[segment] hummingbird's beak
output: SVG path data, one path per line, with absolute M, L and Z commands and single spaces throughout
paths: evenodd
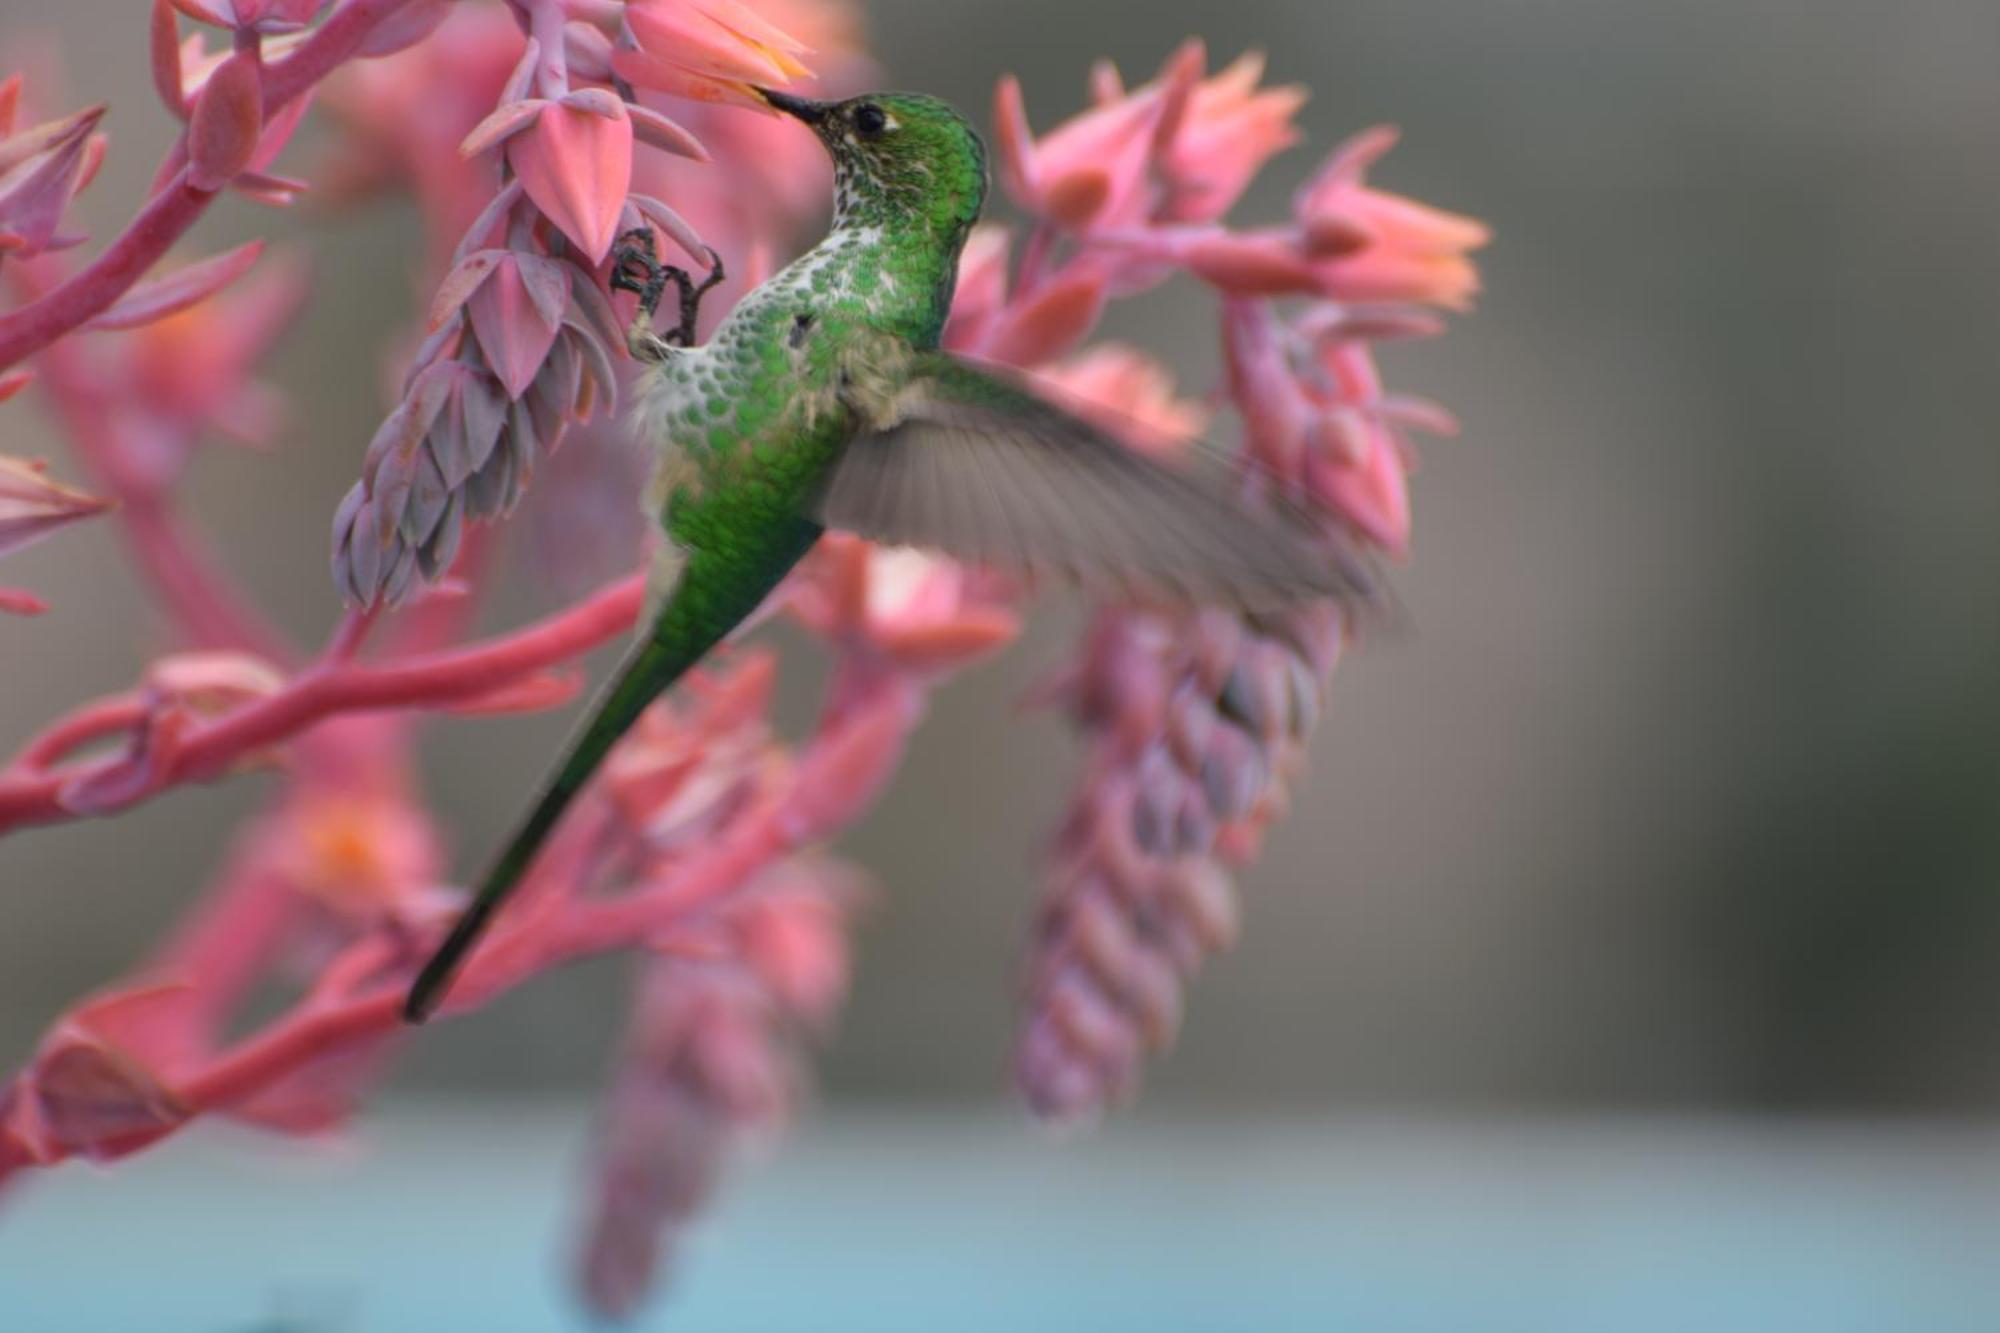
M 830 103 L 797 97 L 783 92 L 756 86 L 755 91 L 773 108 L 792 116 L 809 125 L 817 125 L 826 118 L 830 108 Z

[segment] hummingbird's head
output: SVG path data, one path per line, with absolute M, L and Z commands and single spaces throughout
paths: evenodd
M 972 126 L 947 102 L 928 96 L 904 93 L 871 93 L 839 101 L 815 101 L 768 89 L 757 90 L 771 106 L 808 124 L 828 149 L 835 167 L 836 199 L 835 222 L 892 227 L 926 220 L 943 233 L 962 235 L 980 213 L 987 187 L 986 150 Z

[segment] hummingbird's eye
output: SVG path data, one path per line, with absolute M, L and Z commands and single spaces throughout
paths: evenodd
M 864 137 L 875 137 L 886 129 L 889 123 L 888 114 L 879 106 L 872 103 L 864 103 L 855 108 L 853 115 L 853 123 L 857 132 Z

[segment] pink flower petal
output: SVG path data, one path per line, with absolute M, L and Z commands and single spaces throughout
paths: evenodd
M 0 613 L 23 616 L 37 616 L 45 614 L 51 609 L 48 603 L 39 597 L 23 589 L 0 587 Z
M 992 116 L 994 145 L 1000 177 L 1004 188 L 1024 208 L 1036 208 L 1038 200 L 1034 138 L 1026 118 L 1023 94 L 1018 80 L 1011 74 L 1002 77 L 996 87 Z
M 458 151 L 461 157 L 470 158 L 524 130 L 534 123 L 548 104 L 544 99 L 525 99 L 502 104 L 483 119 L 460 143 Z
M 186 119 L 188 106 L 182 83 L 182 68 L 179 33 L 171 0 L 154 0 L 149 27 L 149 54 L 154 87 L 164 107 L 177 119 Z
M 900 761 L 909 724 L 908 709 L 915 706 L 914 697 L 897 694 L 854 717 L 832 734 L 822 737 L 801 760 L 797 783 L 780 820 L 788 839 L 796 845 L 813 842 L 848 825 L 872 804 Z
M 200 303 L 238 278 L 254 264 L 264 248 L 262 240 L 254 240 L 215 257 L 184 266 L 170 274 L 135 286 L 109 309 L 86 325 L 95 330 L 129 329 L 152 322 Z
M 510 399 L 520 399 L 546 359 L 560 327 L 560 307 L 552 319 L 546 309 L 531 298 L 513 255 L 507 254 L 500 261 L 489 278 L 476 289 L 466 305 L 476 336 L 490 366 L 500 379 Z
M 1398 451 L 1381 427 L 1373 428 L 1374 443 L 1359 466 L 1344 466 L 1329 455 L 1316 454 L 1308 459 L 1308 474 L 1313 491 L 1323 504 L 1346 518 L 1393 555 L 1401 556 L 1407 552 L 1411 519 L 1406 473 Z
M 1029 365 L 1059 357 L 1076 347 L 1101 318 L 1107 296 L 1104 276 L 1080 271 L 1048 283 L 1030 299 L 1009 309 L 984 350 L 988 358 L 1009 365 Z
M 1321 288 L 1321 278 L 1287 238 L 1274 233 L 1245 234 L 1221 233 L 1196 240 L 1187 247 L 1184 259 L 1189 269 L 1204 280 L 1233 295 L 1262 296 L 1312 292 Z
M 113 502 L 60 484 L 49 478 L 41 465 L 0 454 L 0 556 L 33 544 L 63 525 L 111 509 Z
M 778 113 L 753 92 L 750 84 L 741 80 L 717 77 L 671 61 L 662 60 L 643 50 L 615 50 L 612 56 L 613 71 L 635 86 L 700 102 L 737 105 L 776 117 Z
M 582 252 L 592 265 L 602 262 L 614 238 L 620 213 L 630 186 L 633 138 L 630 120 L 622 113 L 610 118 L 564 105 L 546 107 L 531 130 L 508 141 L 507 155 L 531 200 Z
M 675 155 L 703 162 L 711 160 L 708 151 L 694 135 L 669 117 L 649 108 L 631 103 L 626 109 L 632 120 L 635 136 L 649 145 Z

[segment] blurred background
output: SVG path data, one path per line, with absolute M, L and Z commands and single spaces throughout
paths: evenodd
M 1480 309 L 1441 340 L 1388 350 L 1391 384 L 1449 403 L 1467 423 L 1462 439 L 1429 445 L 1416 487 L 1416 555 L 1398 579 L 1416 629 L 1344 665 L 1299 806 L 1244 878 L 1245 937 L 1198 982 L 1177 1051 L 1154 1066 L 1137 1114 L 1102 1131 L 1101 1165 L 1165 1124 L 1218 1152 L 1268 1116 L 1559 1125 L 1602 1113 L 1854 1114 L 1986 1118 L 2000 1103 L 2000 400 L 1993 390 L 2000 286 L 2000 10 L 1986 0 L 1689 0 L 1667 5 L 1587 0 L 871 1 L 868 30 L 891 80 L 985 110 L 997 75 L 1019 72 L 1038 129 L 1076 110 L 1094 56 L 1143 75 L 1186 33 L 1203 33 L 1218 58 L 1261 46 L 1276 80 L 1309 83 L 1308 142 L 1270 166 L 1235 218 L 1279 217 L 1292 184 L 1343 134 L 1385 120 L 1406 131 L 1379 182 L 1494 224 Z M 1020 715 L 1020 695 L 1064 650 L 1077 608 L 1049 602 L 1019 647 L 943 692 L 895 787 L 844 848 L 878 877 L 851 1003 L 820 1064 L 826 1105 L 946 1110 L 1003 1137 L 1016 958 L 1037 888 L 1036 856 L 1066 793 L 1076 754 L 1057 718 Z M 323 528 L 380 416 L 377 367 L 354 357 L 407 317 L 415 219 L 394 206 L 334 215 L 309 208 L 281 222 L 323 258 L 314 302 L 272 369 L 300 411 L 280 452 L 210 454 L 192 492 L 221 545 L 291 628 L 308 635 L 334 615 Z M 257 781 L 179 793 L 116 820 L 32 831 L 0 841 L 0 1063 L 15 1064 L 70 998 L 125 968 L 206 879 Z M 105 524 L 17 556 L 7 572 L 57 604 L 45 621 L 0 620 L 0 740 L 10 746 L 66 704 L 126 685 L 158 639 Z M 595 1087 L 617 1028 L 616 967 L 551 976 L 415 1044 L 395 1089 L 493 1104 Z M 106 231 L 128 210 L 165 139 L 130 4 L 78 0 L 0 14 L 0 37 L 58 34 L 76 101 L 111 100 L 117 141 L 80 216 Z M 568 723 L 559 716 L 438 724 L 428 738 L 427 775 L 463 862 L 499 836 Z M 1205 387 L 1219 370 L 1211 298 L 1187 285 L 1147 298 L 1111 325 Z M 2000 1183 L 1932 1164 L 1993 1238 Z M 270 222 L 231 202 L 200 233 L 211 250 Z M 522 564 L 520 610 L 548 599 Z M 4 446 L 60 456 L 50 435 Z

